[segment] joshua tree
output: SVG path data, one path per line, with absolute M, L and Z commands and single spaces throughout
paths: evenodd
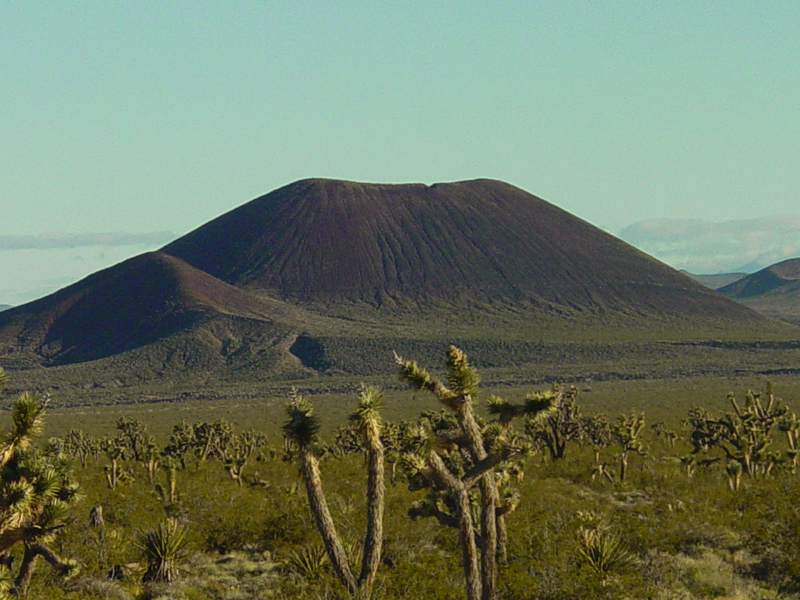
M 336 430 L 334 443 L 327 449 L 336 456 L 342 456 L 355 453 L 363 453 L 366 461 L 368 457 L 368 452 L 363 435 L 359 429 L 358 424 L 352 422 L 345 426 L 341 426 Z M 401 427 L 397 424 L 389 422 L 384 422 L 381 429 L 380 438 L 383 445 L 385 462 L 389 464 L 391 469 L 390 481 L 394 485 L 396 478 L 396 468 L 400 460 L 400 443 Z
M 242 473 L 249 459 L 256 450 L 266 445 L 266 435 L 262 433 L 256 432 L 251 430 L 238 435 L 234 434 L 230 443 L 222 451 L 222 458 L 225 469 L 233 480 L 240 486 L 243 484 Z
M 360 574 L 356 579 L 349 565 L 347 554 L 334 524 L 322 486 L 319 464 L 319 423 L 314 415 L 311 403 L 304 397 L 296 394 L 287 407 L 288 421 L 283 427 L 287 448 L 297 457 L 300 474 L 306 489 L 309 506 L 329 559 L 337 577 L 351 595 L 369 598 L 381 557 L 385 485 L 384 480 L 384 451 L 380 436 L 382 423 L 379 412 L 382 402 L 382 393 L 377 388 L 366 386 L 359 394 L 357 410 L 350 419 L 358 426 L 367 450 L 367 520 Z
M 160 458 L 158 447 L 153 438 L 147 432 L 146 425 L 137 420 L 122 416 L 116 423 L 116 429 L 120 432 L 116 437 L 102 439 L 97 444 L 106 455 L 110 463 L 104 467 L 107 485 L 111 489 L 116 489 L 119 485 L 131 481 L 131 473 L 123 470 L 123 464 L 128 460 L 141 461 L 144 465 L 148 475 L 148 479 L 153 485 Z M 74 430 L 68 434 L 68 447 L 77 449 L 82 457 L 88 452 L 91 445 L 90 437 Z M 81 458 L 83 465 L 86 458 Z
M 148 479 L 151 485 L 155 485 L 155 477 L 162 459 L 162 454 L 157 443 L 151 439 L 146 445 L 140 453 L 140 458 L 144 465 L 148 475 Z
M 741 463 L 732 459 L 726 466 L 726 474 L 728 478 L 729 487 L 733 492 L 739 489 L 741 481 L 741 476 L 743 468 Z
M 93 437 L 78 429 L 71 429 L 65 436 L 63 440 L 63 448 L 64 452 L 80 461 L 82 467 L 85 468 L 89 456 L 96 453 L 99 442 Z
M 161 468 L 165 474 L 165 486 L 157 483 L 154 486 L 155 491 L 162 501 L 167 515 L 171 515 L 180 509 L 180 498 L 177 487 L 177 472 L 182 469 L 182 464 L 180 460 L 169 456 L 164 456 L 160 464 Z
M 493 600 L 496 596 L 497 550 L 504 536 L 503 518 L 517 504 L 513 496 L 502 502 L 498 487 L 499 469 L 514 457 L 531 451 L 530 443 L 514 433 L 509 424 L 516 417 L 544 418 L 555 411 L 561 397 L 560 391 L 529 395 L 522 404 L 513 404 L 497 397 L 490 398 L 489 411 L 497 416 L 497 420 L 484 426 L 475 414 L 473 398 L 478 389 L 479 379 L 477 371 L 468 364 L 466 353 L 451 345 L 446 351 L 447 365 L 446 384 L 434 378 L 414 361 L 396 356 L 400 378 L 414 389 L 430 391 L 449 411 L 440 415 L 425 415 L 410 438 L 403 461 L 412 489 L 427 489 L 431 491 L 426 501 L 416 503 L 409 512 L 412 516 L 434 516 L 440 523 L 458 528 L 467 599 L 472 600 Z M 471 491 L 476 486 L 480 491 L 480 526 L 474 524 Z
M 101 449 L 106 455 L 110 463 L 104 467 L 106 478 L 107 487 L 112 490 L 117 488 L 121 484 L 128 482 L 130 478 L 129 474 L 123 469 L 123 462 L 129 457 L 129 450 L 127 446 L 122 443 L 119 438 L 106 438 L 100 441 L 99 445 Z
M 651 429 L 657 437 L 667 442 L 670 448 L 674 448 L 676 441 L 679 439 L 679 435 L 674 431 L 668 428 L 666 423 L 663 421 L 659 421 L 651 425 Z
M 595 462 L 600 463 L 600 450 L 610 445 L 613 440 L 613 428 L 606 415 L 601 413 L 596 413 L 581 417 L 581 428 L 582 434 L 580 442 L 584 445 L 591 445 L 595 453 Z
M 686 468 L 686 474 L 688 479 L 692 479 L 696 471 L 697 463 L 696 456 L 692 453 L 681 458 L 681 464 Z
M 787 407 L 776 401 L 768 384 L 766 402 L 762 402 L 762 394 L 748 392 L 744 406 L 740 406 L 732 393 L 727 396 L 733 410 L 718 418 L 714 418 L 704 409 L 697 407 L 690 409 L 687 423 L 691 430 L 690 439 L 693 445 L 693 455 L 702 452 L 709 452 L 715 449 L 720 450 L 729 464 L 731 460 L 740 463 L 743 472 L 752 477 L 768 475 L 775 464 L 781 460 L 781 453 L 769 451 L 773 441 L 773 431 L 776 426 L 787 433 L 789 444 L 788 455 L 790 459 L 796 458 L 796 449 L 791 445 L 795 442 L 794 431 L 796 417 Z
M 622 415 L 613 430 L 613 437 L 620 447 L 620 451 L 619 458 L 620 462 L 619 477 L 620 483 L 624 482 L 626 478 L 630 453 L 634 452 L 642 456 L 647 455 L 647 449 L 640 437 L 642 431 L 645 425 L 645 418 L 643 413 L 639 413 L 633 411 L 628 415 Z
M 65 455 L 44 456 L 31 445 L 32 438 L 41 432 L 43 425 L 42 419 L 45 403 L 33 394 L 23 393 L 15 401 L 12 412 L 13 428 L 3 435 L 0 445 L 0 554 L 4 559 L 15 544 L 23 544 L 23 554 L 19 570 L 13 584 L 15 593 L 20 596 L 25 594 L 34 571 L 37 558 L 41 556 L 59 572 L 66 575 L 74 574 L 78 566 L 72 561 L 64 561 L 47 546 L 67 523 L 67 510 L 79 497 L 79 487 L 70 479 L 69 462 Z M 0 368 L 0 385 L 6 381 L 5 375 Z
M 184 423 L 174 426 L 169 445 L 164 450 L 164 454 L 185 460 L 186 456 L 193 454 L 198 464 L 205 461 L 210 457 L 217 457 L 224 461 L 224 455 L 234 438 L 233 426 L 225 420 L 220 420 L 212 423 L 206 422 L 190 424 Z
M 800 421 L 795 413 L 790 411 L 782 417 L 778 423 L 779 430 L 786 433 L 787 441 L 789 448 L 786 452 L 788 459 L 789 457 L 792 472 L 796 471 L 798 459 L 798 435 L 800 435 Z
M 576 401 L 577 389 L 573 388 L 565 392 L 556 410 L 545 419 L 527 420 L 525 428 L 527 434 L 531 437 L 535 444 L 545 446 L 549 452 L 552 460 L 562 459 L 565 455 L 566 447 L 568 442 L 577 442 L 582 440 L 584 434 L 579 406 Z
M 147 433 L 147 426 L 140 421 L 126 417 L 120 417 L 116 423 L 116 428 L 120 433 L 116 439 L 118 445 L 128 449 L 131 458 L 135 461 L 142 461 L 147 448 L 155 443 L 153 438 Z
M 610 471 L 609 471 L 605 462 L 599 462 L 592 468 L 592 478 L 593 480 L 599 477 L 603 477 L 613 484 L 614 482 L 614 478 Z

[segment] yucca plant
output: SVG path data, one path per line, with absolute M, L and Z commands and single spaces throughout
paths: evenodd
M 10 570 L 5 566 L 0 566 L 0 600 L 12 600 L 13 596 L 10 594 L 12 587 L 13 580 Z M 0 384 L 2 384 L 2 379 L 0 379 Z
M 579 513 L 578 520 L 582 522 L 577 531 L 577 540 L 579 553 L 593 571 L 602 577 L 604 581 L 614 572 L 636 564 L 638 562 L 638 558 L 621 539 L 618 535 L 614 533 L 593 513 Z
M 329 563 L 328 556 L 324 547 L 320 545 L 308 545 L 299 550 L 293 550 L 289 552 L 287 562 L 290 570 L 306 579 L 316 579 L 320 577 Z
M 140 534 L 138 545 L 146 561 L 146 570 L 142 578 L 142 582 L 167 583 L 177 580 L 180 575 L 179 565 L 186 558 L 187 554 L 185 539 L 185 529 L 173 518 L 167 518 L 154 529 Z

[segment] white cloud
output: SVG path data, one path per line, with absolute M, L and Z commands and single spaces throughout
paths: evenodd
M 656 219 L 637 222 L 619 232 L 618 237 L 675 268 L 683 269 L 696 273 L 716 273 L 742 271 L 752 272 L 788 258 L 800 257 L 800 215 L 784 215 L 744 220 L 737 220 L 717 223 L 688 219 Z
M 83 234 L 43 234 L 35 236 L 0 236 L 0 304 L 20 305 L 51 293 L 88 275 L 141 253 L 157 249 L 175 238 L 174 234 L 163 232 L 141 234 L 111 233 Z
M 170 232 L 163 232 L 135 233 L 113 232 L 89 233 L 74 233 L 52 232 L 35 235 L 0 235 L 0 250 L 61 249 L 87 247 L 102 247 L 111 248 L 144 245 L 151 246 L 165 244 L 175 239 L 176 235 Z

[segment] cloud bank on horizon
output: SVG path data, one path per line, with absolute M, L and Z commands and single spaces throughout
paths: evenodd
M 48 232 L 36 235 L 0 235 L 0 251 L 9 250 L 58 249 L 90 247 L 98 247 L 113 248 L 127 246 L 165 244 L 176 238 L 175 233 L 163 231 L 161 232 L 135 233 L 115 232 L 83 233 Z
M 707 274 L 756 271 L 786 259 L 800 257 L 800 215 L 782 215 L 722 222 L 709 222 L 697 219 L 652 219 L 640 221 L 626 227 L 618 233 L 618 237 L 675 268 L 682 269 L 699 274 Z
M 622 229 L 616 236 L 673 267 L 700 274 L 739 272 L 753 272 L 785 259 L 800 257 L 800 215 L 781 215 L 753 219 L 712 222 L 696 219 L 652 219 L 639 221 Z M 159 248 L 178 237 L 172 232 L 127 233 L 123 232 L 85 233 L 50 233 L 33 235 L 0 235 L 0 304 L 20 305 L 54 292 L 87 276 L 138 254 Z
M 174 233 L 163 231 L 139 233 L 117 232 L 98 232 L 76 233 L 51 232 L 34 235 L 0 235 L 0 304 L 20 305 L 48 295 L 91 274 L 139 254 L 157 249 L 176 238 Z

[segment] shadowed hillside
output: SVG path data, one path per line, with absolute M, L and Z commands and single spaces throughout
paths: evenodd
M 202 323 L 206 324 L 220 317 L 243 321 L 257 321 L 260 329 L 275 329 L 274 318 L 284 316 L 279 308 L 210 276 L 179 259 L 159 251 L 138 256 L 96 273 L 75 284 L 37 301 L 4 312 L 0 318 L 0 343 L 10 354 L 21 353 L 38 356 L 47 364 L 53 365 L 88 361 L 128 351 L 183 333 L 193 331 Z
M 719 289 L 720 292 L 768 316 L 791 319 L 800 321 L 800 258 L 786 260 L 770 266 Z
M 800 259 L 788 259 L 765 268 L 755 273 L 746 276 L 726 286 L 720 288 L 720 292 L 730 297 L 738 299 L 750 298 L 766 294 L 793 284 L 800 281 Z

